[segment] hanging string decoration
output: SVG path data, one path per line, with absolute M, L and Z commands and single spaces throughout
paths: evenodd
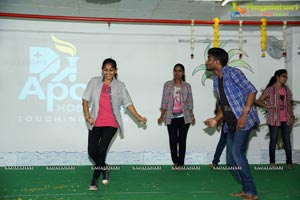
M 283 23 L 282 38 L 283 36 L 282 49 L 282 56 L 285 57 L 286 57 L 286 33 L 287 23 L 285 20 Z
M 267 34 L 266 29 L 267 25 L 267 21 L 266 18 L 261 18 L 261 23 L 262 21 L 261 28 L 261 57 L 265 57 L 266 55 L 265 50 L 266 52 L 266 48 Z
M 242 25 L 243 21 L 241 19 L 239 22 L 239 50 L 243 51 L 242 50 L 243 38 L 243 34 Z M 239 59 L 242 59 L 242 55 L 240 52 L 239 57 Z
M 190 39 L 191 47 L 191 59 L 195 58 L 194 57 L 194 41 L 195 43 L 194 33 L 195 29 L 194 31 L 194 20 L 191 20 L 191 41 Z
M 214 29 L 214 36 L 213 45 L 215 48 L 219 47 L 219 19 L 217 18 L 215 18 L 213 19 L 214 23 L 213 27 Z

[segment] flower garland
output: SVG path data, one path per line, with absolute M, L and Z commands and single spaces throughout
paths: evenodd
M 261 48 L 262 54 L 261 52 L 261 57 L 265 57 L 266 55 L 265 50 L 266 52 L 266 40 L 267 34 L 266 30 L 267 22 L 266 18 L 261 18 L 262 25 L 261 26 Z
M 194 57 L 194 40 L 195 42 L 194 37 L 194 30 L 195 32 L 194 27 L 194 20 L 191 20 L 191 41 L 190 39 L 191 47 L 191 59 L 195 58 Z
M 215 18 L 213 19 L 214 23 L 213 27 L 214 29 L 214 38 L 213 45 L 215 48 L 219 47 L 219 19 L 217 18 Z
M 243 34 L 242 25 L 243 21 L 241 19 L 239 22 L 239 50 L 243 51 L 242 50 L 243 38 Z M 240 52 L 239 57 L 239 59 L 242 59 L 242 55 L 243 56 Z
M 282 56 L 285 57 L 286 57 L 286 33 L 287 23 L 285 20 L 283 23 L 282 38 L 283 36 L 282 49 Z

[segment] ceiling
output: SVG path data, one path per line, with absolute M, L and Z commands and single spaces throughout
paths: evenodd
M 189 19 L 210 20 L 216 16 L 222 20 L 230 20 L 231 6 L 231 2 L 224 6 L 221 6 L 222 0 L 0 0 L 0 12 L 13 13 L 48 15 L 69 16 L 115 18 L 155 19 Z M 281 2 L 288 3 L 299 3 L 300 1 L 258 0 L 236 0 L 240 4 L 252 3 L 259 4 L 269 4 Z M 267 20 L 283 20 L 300 21 L 300 13 L 298 16 L 290 17 L 273 17 Z M 258 20 L 256 19 L 252 17 L 251 20 Z

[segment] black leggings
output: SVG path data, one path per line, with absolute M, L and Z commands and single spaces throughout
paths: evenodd
M 106 167 L 106 166 L 105 162 L 108 148 L 117 130 L 118 129 L 114 127 L 110 127 L 106 126 L 108 127 L 94 127 L 91 132 L 89 129 L 88 144 L 88 153 L 91 159 L 94 161 L 95 165 L 95 169 L 94 171 L 93 178 L 98 179 L 99 179 L 101 171 Z
M 183 166 L 184 164 L 185 157 L 186 151 L 186 143 L 187 135 L 190 125 L 190 123 L 185 124 L 184 119 L 183 117 L 179 118 L 175 118 L 171 120 L 171 124 L 167 125 L 169 136 L 169 141 L 171 153 L 171 156 L 173 163 L 178 165 L 179 166 Z

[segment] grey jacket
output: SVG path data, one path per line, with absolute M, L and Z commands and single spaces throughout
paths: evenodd
M 130 105 L 134 104 L 133 103 L 126 87 L 124 83 L 114 78 L 110 85 L 111 89 L 110 95 L 110 99 L 112 107 L 112 111 L 117 121 L 120 132 L 120 137 L 124 139 L 124 131 L 123 124 L 121 116 L 121 112 L 120 111 L 122 105 L 126 108 Z M 104 79 L 100 76 L 91 79 L 88 84 L 85 90 L 82 98 L 87 101 L 89 102 L 90 113 L 92 118 L 96 119 L 98 114 L 99 108 L 99 102 L 101 101 L 100 97 L 100 93 L 103 85 L 102 79 Z M 93 126 L 88 123 L 86 123 L 87 126 L 89 130 L 92 130 Z

